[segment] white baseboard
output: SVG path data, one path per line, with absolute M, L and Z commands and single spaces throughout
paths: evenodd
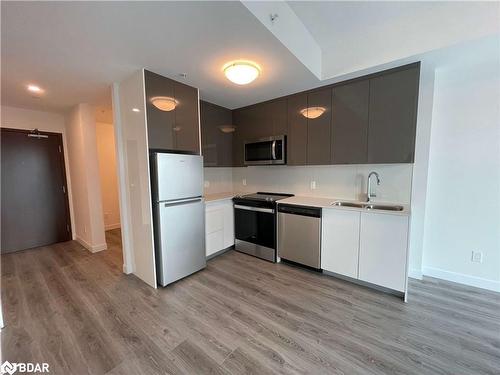
M 76 239 L 77 243 L 78 242 L 84 247 L 91 252 L 94 253 L 108 249 L 107 248 L 107 244 L 105 243 L 96 245 L 92 245 L 87 242 L 81 238 L 77 236 Z
M 421 270 L 415 269 L 410 269 L 408 273 L 408 277 L 415 279 L 422 280 L 423 275 Z
M 105 225 L 105 231 L 116 229 L 117 229 L 121 227 L 121 223 L 117 223 L 113 224 Z
M 491 280 L 459 273 L 457 273 L 440 269 L 431 267 L 423 267 L 423 275 L 429 276 L 437 278 L 458 283 L 489 290 L 497 292 L 500 292 L 500 281 Z
M 127 267 L 125 263 L 123 265 L 123 273 L 127 274 L 131 274 L 132 272 L 132 270 L 127 269 Z

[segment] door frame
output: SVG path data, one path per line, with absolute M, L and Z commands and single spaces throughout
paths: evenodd
M 61 163 L 62 175 L 65 191 L 65 208 L 67 220 L 69 240 L 73 240 L 72 223 L 71 218 L 71 214 L 69 202 L 69 191 L 66 172 L 65 157 L 65 153 L 64 146 L 63 137 L 62 133 L 43 131 L 38 131 L 37 134 L 57 137 L 58 139 L 60 149 L 59 152 L 59 158 Z M 14 132 L 26 134 L 26 136 L 34 132 L 32 130 L 12 128 L 4 127 L 0 127 L 0 136 L 5 132 Z

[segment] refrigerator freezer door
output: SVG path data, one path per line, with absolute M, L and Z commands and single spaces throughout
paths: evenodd
M 160 203 L 158 208 L 159 212 L 159 246 L 157 247 L 158 277 L 159 284 L 163 286 L 178 280 L 199 270 L 206 266 L 205 245 L 204 214 L 204 203 L 203 199 L 194 199 L 185 201 L 170 203 Z
M 198 197 L 203 196 L 203 160 L 201 156 L 197 155 L 176 154 L 168 153 L 156 153 L 157 187 L 158 201 L 167 201 Z

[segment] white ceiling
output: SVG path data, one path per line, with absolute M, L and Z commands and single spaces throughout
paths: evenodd
M 325 1 L 289 1 L 289 5 L 302 21 L 322 50 L 322 79 L 328 79 L 345 74 L 416 55 L 470 40 L 480 38 L 500 31 L 500 2 L 458 1 Z
M 11 105 L 28 106 L 43 109 L 63 109 L 79 102 L 110 103 L 109 84 L 123 79 L 134 71 L 143 67 L 181 81 L 178 73 L 188 73 L 187 79 L 182 81 L 200 88 L 202 97 L 213 102 L 232 108 L 297 91 L 320 82 L 277 40 L 259 22 L 240 2 L 29 2 L 2 3 L 2 101 Z M 227 60 L 245 58 L 257 61 L 263 67 L 262 78 L 245 87 L 235 86 L 225 79 L 221 71 L 222 66 Z M 28 82 L 36 82 L 48 91 L 43 99 L 34 99 L 27 95 L 24 85 Z
M 79 102 L 87 102 L 105 108 L 110 106 L 110 83 L 121 80 L 134 71 L 143 67 L 200 88 L 201 98 L 230 108 L 234 108 L 326 84 L 348 74 L 356 74 L 427 51 L 498 31 L 498 3 L 479 4 L 475 3 L 405 3 L 287 2 L 290 8 L 304 25 L 321 49 L 322 81 L 306 67 L 311 66 L 297 50 L 288 46 L 286 38 L 287 13 L 283 11 L 277 21 L 285 24 L 278 34 L 262 24 L 268 21 L 255 15 L 239 2 L 9 2 L 1 1 L 1 22 L 2 104 L 41 110 L 62 111 Z M 225 62 L 239 58 L 252 59 L 263 67 L 261 78 L 245 87 L 233 85 L 224 78 L 221 68 Z M 36 83 L 46 89 L 45 95 L 38 99 L 32 98 L 25 90 L 26 83 Z M 179 78 L 179 73 L 187 73 L 187 79 Z M 273 3 L 268 3 L 265 9 L 272 9 Z

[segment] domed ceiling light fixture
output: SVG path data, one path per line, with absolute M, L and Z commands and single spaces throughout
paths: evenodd
M 326 109 L 323 107 L 310 107 L 300 110 L 300 112 L 304 117 L 305 117 L 309 119 L 314 119 L 319 117 L 324 113 Z
M 177 100 L 171 97 L 159 96 L 155 97 L 152 97 L 150 100 L 153 105 L 160 110 L 168 112 L 174 110 L 178 104 Z
M 239 60 L 237 61 L 233 61 L 228 63 L 223 66 L 223 70 L 226 77 L 232 82 L 239 85 L 245 85 L 250 83 L 256 79 L 260 75 L 261 69 L 259 65 L 255 63 L 250 61 Z

